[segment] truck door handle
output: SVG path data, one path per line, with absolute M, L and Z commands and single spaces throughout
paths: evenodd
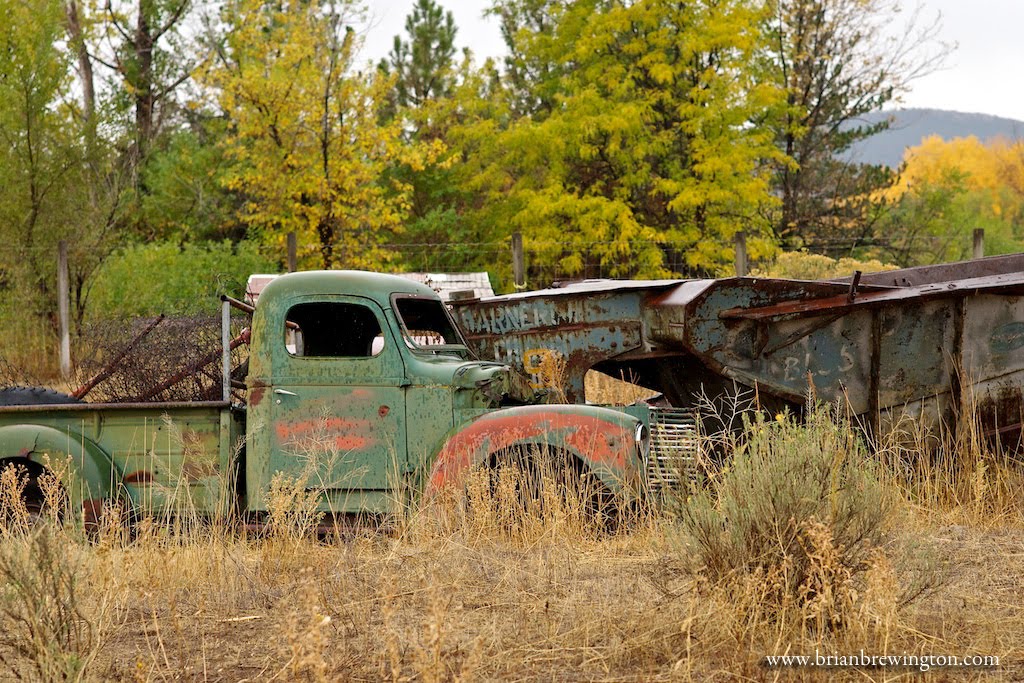
M 287 390 L 281 389 L 274 389 L 273 393 L 280 395 L 293 396 L 293 397 L 298 395 L 293 392 Z

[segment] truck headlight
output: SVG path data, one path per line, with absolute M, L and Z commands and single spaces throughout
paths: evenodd
M 637 425 L 634 436 L 638 451 L 645 461 L 647 459 L 651 444 L 650 431 L 647 426 L 647 425 L 641 422 Z

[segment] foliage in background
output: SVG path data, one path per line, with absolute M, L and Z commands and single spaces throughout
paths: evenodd
M 889 180 L 884 170 L 846 164 L 840 154 L 869 131 L 856 126 L 857 115 L 895 100 L 912 80 L 940 64 L 947 47 L 934 41 L 934 27 L 915 15 L 900 23 L 892 0 L 700 0 L 688 3 L 587 0 L 491 0 L 487 13 L 500 24 L 509 52 L 501 67 L 459 50 L 457 26 L 441 1 L 418 0 L 385 64 L 360 63 L 360 36 L 369 19 L 366 0 L 218 0 L 207 4 L 186 0 L 39 0 L 0 0 L 0 143 L 0 235 L 8 247 L 0 257 L 0 289 L 18 302 L 11 308 L 55 328 L 56 243 L 69 242 L 73 321 L 125 308 L 93 286 L 96 270 L 116 247 L 133 241 L 188 243 L 258 240 L 278 262 L 284 259 L 286 233 L 298 233 L 300 267 L 357 267 L 396 270 L 488 270 L 500 287 L 510 280 L 509 239 L 514 230 L 525 234 L 530 287 L 580 276 L 720 275 L 730 270 L 733 233 L 744 229 L 753 262 L 771 259 L 780 240 L 789 248 L 904 264 L 962 257 L 971 227 L 986 227 L 990 253 L 1020 248 L 1021 166 L 1007 155 L 991 183 L 974 158 L 907 192 L 878 192 Z M 173 294 L 180 282 L 164 271 L 149 284 Z
M 384 267 L 394 256 L 378 246 L 400 230 L 409 205 L 409 188 L 401 182 L 383 182 L 387 163 L 400 158 L 416 168 L 433 163 L 438 149 L 404 146 L 399 124 L 380 121 L 379 110 L 388 82 L 374 73 L 355 73 L 353 67 L 359 41 L 351 23 L 357 19 L 361 5 L 350 0 L 331 0 L 268 5 L 258 0 L 231 0 L 224 9 L 230 28 L 216 64 L 207 74 L 206 84 L 220 91 L 220 104 L 233 123 L 230 135 L 224 140 L 230 156 L 237 161 L 226 180 L 227 186 L 249 196 L 241 214 L 244 221 L 269 244 L 279 244 L 287 233 L 295 231 L 301 244 L 316 248 L 316 255 L 304 252 L 307 264 L 328 268 L 336 266 L 371 269 Z
M 395 36 L 394 46 L 387 58 L 379 63 L 378 71 L 391 78 L 383 113 L 385 120 L 399 122 L 407 143 L 432 149 L 436 163 L 418 164 L 399 158 L 384 172 L 386 180 L 408 188 L 409 206 L 403 230 L 393 236 L 390 248 L 397 252 L 394 264 L 399 269 L 417 271 L 489 270 L 497 266 L 491 246 L 499 230 L 485 221 L 474 220 L 473 207 L 475 196 L 466 172 L 469 150 L 459 144 L 456 132 L 486 95 L 479 71 L 467 51 L 458 62 L 454 43 L 457 32 L 452 14 L 432 0 L 419 0 L 406 22 L 406 37 Z
M 118 238 L 117 223 L 124 176 L 109 145 L 95 138 L 93 120 L 79 109 L 71 73 L 71 53 L 66 49 L 64 27 L 65 7 L 56 0 L 28 3 L 17 0 L 0 0 L 0 101 L 0 237 L 6 245 L 0 257 L 0 286 L 19 301 L 19 310 L 48 320 L 56 330 L 56 273 L 58 241 L 68 242 L 72 319 L 80 325 L 86 309 L 90 277 L 107 253 L 113 249 Z
M 772 261 L 750 272 L 753 277 L 763 277 L 808 280 L 819 280 L 852 276 L 855 271 L 866 273 L 877 272 L 896 269 L 898 266 L 881 262 L 877 260 L 860 260 L 847 257 L 835 259 L 819 254 L 804 252 L 782 252 Z
M 763 115 L 781 96 L 779 89 L 762 83 L 749 65 L 758 46 L 760 12 L 740 0 L 678 4 L 658 0 L 627 5 L 582 1 L 547 3 L 550 21 L 541 20 L 506 29 L 514 60 L 538 74 L 533 93 L 513 91 L 513 110 L 534 101 L 534 113 L 511 122 L 495 139 L 488 174 L 495 183 L 488 198 L 500 210 L 498 221 L 522 231 L 533 260 L 555 265 L 560 273 L 571 276 L 651 277 L 673 272 L 715 273 L 732 259 L 731 236 L 742 227 L 753 237 L 749 248 L 755 259 L 771 251 L 769 227 L 759 217 L 772 201 L 764 161 L 776 154 L 769 134 L 746 123 Z M 502 16 L 519 17 L 512 1 L 496 5 Z
M 200 243 L 225 239 L 240 240 L 246 236 L 246 227 L 240 216 L 244 195 L 229 191 L 225 186 L 232 164 L 219 142 L 226 133 L 226 123 L 220 119 L 197 118 L 193 125 L 176 131 L 165 139 L 159 149 L 152 150 L 142 173 L 142 182 L 148 191 L 138 197 L 135 212 L 134 231 L 138 237 L 150 240 L 188 240 Z
M 381 60 L 377 68 L 387 76 L 394 75 L 393 108 L 418 109 L 436 99 L 450 95 L 454 83 L 452 69 L 456 52 L 455 39 L 457 32 L 452 12 L 445 10 L 433 0 L 418 0 L 405 24 L 407 39 L 395 35 L 392 49 L 387 59 Z M 417 133 L 422 133 L 422 122 L 417 122 Z
M 134 316 L 216 314 L 219 304 L 218 296 L 224 292 L 240 298 L 244 294 L 246 281 L 250 273 L 277 272 L 277 263 L 263 255 L 258 245 L 250 241 L 233 244 L 228 241 L 181 245 L 165 242 L 130 246 L 111 257 L 98 273 L 92 294 L 96 315 L 115 318 Z
M 882 193 L 880 199 L 891 203 L 893 208 L 879 232 L 887 237 L 884 243 L 891 258 L 908 265 L 955 261 L 970 257 L 973 229 L 984 228 L 986 254 L 991 255 L 1024 251 L 1024 142 L 995 141 L 985 144 L 973 136 L 945 141 L 935 135 L 905 153 L 904 167 L 896 181 Z
M 776 236 L 790 249 L 808 246 L 833 256 L 843 254 L 864 238 L 864 225 L 872 219 L 871 193 L 889 184 L 892 175 L 885 169 L 848 162 L 844 157 L 851 145 L 885 128 L 887 123 L 865 126 L 857 118 L 882 108 L 908 91 L 913 81 L 940 68 L 950 48 L 936 40 L 938 21 L 924 22 L 919 8 L 903 20 L 901 4 L 892 0 L 768 0 L 760 55 L 765 76 L 785 90 L 785 100 L 762 124 L 771 130 L 783 156 L 776 158 L 773 188 L 781 200 L 774 219 Z

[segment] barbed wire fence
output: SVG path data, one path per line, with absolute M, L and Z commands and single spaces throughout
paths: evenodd
M 534 239 L 526 241 L 523 248 L 524 268 L 527 289 L 543 288 L 559 281 L 631 277 L 629 261 L 605 258 L 609 247 L 620 243 L 611 240 L 564 243 Z M 484 242 L 418 243 L 383 244 L 379 247 L 399 255 L 399 261 L 406 268 L 422 272 L 458 272 L 470 270 L 487 270 L 496 289 L 509 290 L 513 288 L 514 250 L 509 240 Z M 984 255 L 984 229 L 975 229 L 972 242 L 965 242 L 961 234 L 945 236 L 924 234 L 912 234 L 889 238 L 874 236 L 860 239 L 840 238 L 816 238 L 799 243 L 799 249 L 836 258 L 853 255 L 859 250 L 874 250 L 888 256 L 891 263 L 897 257 L 917 250 L 944 254 L 952 252 L 959 258 L 979 258 Z M 686 260 L 689 245 L 669 240 L 629 240 L 631 248 L 656 248 L 660 250 L 663 270 L 678 277 L 702 277 L 746 274 L 749 264 L 740 264 L 738 257 L 731 267 L 717 272 L 696 268 Z M 746 234 L 740 231 L 732 246 L 735 252 L 746 251 Z M 570 271 L 561 266 L 557 257 L 559 253 L 572 258 L 577 267 Z
M 557 282 L 596 278 L 631 277 L 629 260 L 608 257 L 613 241 L 566 242 L 527 240 L 522 250 L 524 281 L 518 288 L 514 280 L 516 254 L 510 239 L 479 242 L 401 243 L 378 245 L 395 254 L 400 269 L 431 273 L 486 271 L 496 291 L 546 288 Z M 117 365 L 90 396 L 92 400 L 126 401 L 145 400 L 211 400 L 220 395 L 220 317 L 213 315 L 217 308 L 211 297 L 211 315 L 163 319 Z M 79 387 L 104 371 L 130 341 L 155 322 L 153 318 L 100 319 L 89 322 L 75 340 L 74 370 L 64 376 L 65 387 Z M 51 321 L 29 320 L 27 314 L 15 334 L 15 343 L 0 352 L 0 384 L 47 382 L 57 350 Z M 948 250 L 951 245 L 965 258 L 984 256 L 984 230 L 976 229 L 971 245 L 956 244 L 964 238 L 921 234 L 865 239 L 821 238 L 803 245 L 808 252 L 843 255 L 861 247 L 894 251 L 918 247 Z M 697 272 L 686 262 L 687 251 L 680 244 L 664 241 L 629 241 L 632 248 L 659 248 L 664 270 L 678 277 L 701 277 L 734 274 Z M 746 251 L 743 233 L 738 233 L 734 246 L 737 256 L 734 272 L 746 275 L 747 263 L 738 256 Z M 234 368 L 244 365 L 248 351 L 243 345 L 231 353 Z M 248 322 L 247 316 L 232 315 L 232 337 L 236 336 Z M 561 265 L 558 255 L 572 256 L 574 268 L 570 270 Z M 241 297 L 244 292 L 224 292 Z

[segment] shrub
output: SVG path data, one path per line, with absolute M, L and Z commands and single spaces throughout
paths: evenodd
M 846 257 L 837 260 L 823 255 L 799 251 L 799 252 L 782 252 L 774 262 L 760 269 L 755 269 L 751 274 L 757 277 L 764 277 L 815 280 L 852 276 L 856 269 L 867 273 L 897 269 L 896 265 L 882 263 L 876 259 L 862 260 Z
M 0 544 L 0 623 L 5 636 L 0 654 L 0 669 L 16 680 L 61 681 L 83 681 L 99 647 L 98 627 L 84 613 L 79 596 L 79 558 L 75 548 L 69 550 L 68 538 L 48 526 L 43 526 L 27 535 L 6 537 Z
M 843 602 L 853 594 L 855 579 L 866 570 L 873 552 L 879 547 L 891 504 L 875 474 L 875 465 L 849 422 L 819 407 L 800 425 L 788 414 L 771 421 L 758 412 L 747 418 L 746 441 L 737 448 L 730 462 L 704 487 L 680 505 L 680 519 L 707 577 L 715 582 L 746 574 L 760 577 L 767 589 L 761 598 L 780 608 L 793 603 L 835 622 L 841 619 Z
M 261 253 L 255 243 L 245 242 L 235 244 L 225 241 L 183 245 L 167 242 L 134 245 L 111 257 L 105 262 L 97 276 L 90 297 L 89 310 L 93 318 L 113 318 L 156 315 L 162 313 L 170 315 L 187 315 L 217 313 L 217 296 L 222 293 L 240 296 L 244 291 L 248 275 L 260 272 L 277 272 L 277 265 Z

